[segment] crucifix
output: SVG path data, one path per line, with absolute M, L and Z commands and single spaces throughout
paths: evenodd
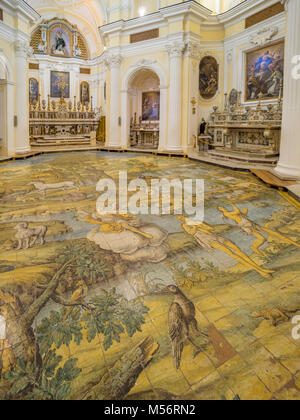
M 63 81 L 58 82 L 57 85 L 60 89 L 61 87 L 61 98 L 63 99 L 64 97 L 65 89 L 68 85 L 65 81 L 61 80 Z

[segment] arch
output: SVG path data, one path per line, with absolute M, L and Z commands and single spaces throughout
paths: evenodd
M 14 88 L 12 67 L 3 51 L 0 51 L 0 110 L 1 108 L 0 117 L 0 135 L 1 141 L 0 148 L 0 155 L 5 155 L 12 154 L 14 150 L 14 129 L 13 125 L 14 105 Z
M 0 50 L 0 71 L 2 67 L 3 74 L 4 72 L 6 76 L 7 77 L 0 77 L 0 78 L 4 79 L 8 81 L 12 81 L 12 68 L 10 64 L 8 59 L 4 53 Z
M 123 78 L 122 83 L 122 120 L 121 137 L 122 147 L 127 148 L 128 146 L 128 140 L 130 136 L 130 117 L 129 94 L 129 89 L 133 80 L 138 76 L 139 72 L 147 70 L 155 74 L 158 78 L 160 82 L 160 127 L 159 150 L 162 150 L 166 148 L 167 140 L 167 90 L 168 92 L 167 77 L 165 71 L 155 62 L 146 62 L 146 60 L 142 60 L 134 65 L 128 70 Z
M 147 63 L 138 62 L 129 69 L 125 75 L 122 82 L 122 91 L 127 90 L 129 86 L 131 81 L 136 77 L 137 73 L 141 70 L 147 70 L 151 71 L 157 75 L 159 77 L 160 81 L 160 85 L 161 89 L 163 89 L 167 88 L 167 77 L 165 72 L 158 64 L 154 63 L 155 62 L 151 63 L 145 64 Z

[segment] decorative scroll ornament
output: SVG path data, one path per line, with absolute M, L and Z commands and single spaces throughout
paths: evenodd
M 137 67 L 141 67 L 150 66 L 158 62 L 157 61 L 157 60 L 146 59 L 142 59 L 140 60 L 130 66 L 135 68 Z
M 262 29 L 251 36 L 250 39 L 251 44 L 257 46 L 262 46 L 271 41 L 277 35 L 279 31 L 278 27 L 268 27 L 270 28 L 266 28 Z

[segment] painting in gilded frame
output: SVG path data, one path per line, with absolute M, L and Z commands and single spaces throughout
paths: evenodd
M 30 78 L 29 81 L 29 102 L 31 105 L 35 105 L 38 101 L 39 91 L 39 85 L 38 81 L 34 78 Z
M 200 69 L 199 84 L 200 94 L 203 99 L 208 100 L 213 99 L 216 95 L 218 91 L 219 87 L 219 65 L 217 61 L 214 57 L 210 56 L 206 56 L 201 59 L 200 65 Z
M 248 101 L 267 100 L 279 98 L 281 87 L 283 83 L 284 69 L 284 42 L 282 41 L 271 45 L 246 53 L 246 73 L 245 100 Z
M 50 88 L 52 98 L 70 98 L 70 73 L 68 72 L 63 72 L 51 71 L 51 84 Z
M 159 121 L 160 117 L 160 92 L 143 92 L 142 97 L 142 120 L 145 121 Z
M 82 82 L 80 85 L 80 100 L 82 104 L 90 103 L 90 87 L 88 82 Z
M 69 30 L 65 27 L 59 24 L 52 27 L 49 32 L 49 36 L 50 54 L 56 56 L 67 57 L 71 57 L 72 49 L 72 36 Z

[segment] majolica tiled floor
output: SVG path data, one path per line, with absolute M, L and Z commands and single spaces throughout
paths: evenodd
M 178 158 L 84 152 L 38 157 L 25 161 L 0 164 L 0 399 L 215 399 L 300 399 L 300 341 L 292 337 L 294 316 L 300 315 L 300 209 L 282 193 L 268 188 L 248 173 L 235 172 Z M 205 225 L 192 232 L 174 216 L 141 216 L 134 219 L 108 219 L 101 222 L 95 214 L 97 197 L 96 184 L 103 176 L 117 179 L 119 170 L 128 171 L 129 180 L 141 176 L 146 181 L 152 178 L 204 178 L 206 191 L 205 210 Z M 190 342 L 184 332 L 188 324 Z M 199 331 L 192 329 L 196 319 Z

